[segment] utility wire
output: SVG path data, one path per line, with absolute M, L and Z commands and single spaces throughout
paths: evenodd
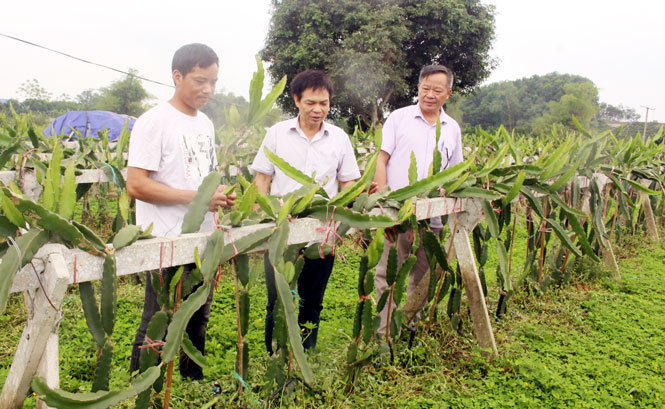
M 124 74 L 134 77 L 138 79 L 161 85 L 172 88 L 174 88 L 174 85 L 167 84 L 130 73 L 122 70 L 98 63 L 83 59 L 66 53 L 43 46 L 32 42 L 8 35 L 6 34 L 0 33 L 0 37 L 1 36 L 34 46 L 43 49 L 68 57 L 82 62 L 101 67 Z

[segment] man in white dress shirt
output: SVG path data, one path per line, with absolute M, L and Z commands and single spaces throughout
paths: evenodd
M 387 185 L 393 191 L 409 185 L 408 172 L 412 152 L 416 159 L 418 180 L 426 178 L 433 159 L 433 152 L 436 147 L 442 154 L 442 169 L 434 169 L 434 173 L 463 161 L 462 150 L 461 131 L 457 122 L 445 113 L 443 106 L 452 93 L 453 75 L 451 70 L 441 65 L 424 66 L 420 73 L 418 88 L 418 103 L 393 111 L 388 117 L 382 129 L 382 142 L 374 180 L 379 191 Z M 429 267 L 422 242 L 416 253 L 417 261 L 410 272 L 407 290 L 407 299 L 411 295 Z M 375 281 L 377 300 L 388 287 L 386 279 L 386 271 L 388 254 L 391 244 L 389 240 L 385 240 L 383 255 L 376 269 Z M 414 236 L 413 232 L 407 232 L 397 236 L 398 264 L 401 265 L 409 255 Z M 385 333 L 387 314 L 387 302 L 381 314 L 380 333 Z M 431 219 L 431 228 L 436 231 L 443 226 L 439 217 Z M 441 131 L 438 147 L 436 143 L 436 130 L 437 118 L 441 124 Z
M 298 117 L 278 123 L 269 129 L 250 168 L 256 175 L 257 188 L 264 193 L 279 196 L 283 196 L 303 186 L 289 177 L 268 160 L 264 152 L 265 147 L 289 163 L 293 167 L 310 176 L 315 173 L 316 182 L 322 185 L 327 194 L 332 197 L 360 177 L 359 171 L 352 146 L 346 133 L 340 128 L 324 121 L 329 110 L 333 89 L 332 83 L 325 73 L 315 70 L 306 70 L 297 75 L 291 82 L 291 92 L 299 113 Z M 334 264 L 334 255 L 328 255 L 321 259 L 307 259 L 298 280 L 298 292 L 300 299 L 298 322 L 303 330 L 303 346 L 307 349 L 316 347 L 320 313 L 325 291 Z M 273 311 L 277 296 L 274 279 L 274 271 L 266 253 L 264 260 L 268 298 L 265 332 L 265 342 L 268 353 L 272 354 Z M 306 323 L 313 324 L 313 329 L 308 329 Z

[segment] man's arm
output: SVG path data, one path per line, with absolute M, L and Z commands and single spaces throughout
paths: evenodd
M 155 181 L 149 178 L 149 171 L 145 169 L 133 167 L 128 167 L 127 188 L 129 196 L 142 201 L 154 204 L 170 205 L 177 204 L 190 204 L 196 194 L 195 190 L 176 189 Z M 223 192 L 226 186 L 220 185 L 214 194 L 209 205 L 209 210 L 213 211 L 220 207 L 232 207 L 235 202 L 236 194 L 233 193 L 227 196 Z
M 354 179 L 352 180 L 341 182 L 339 182 L 339 187 L 340 191 L 344 190 L 347 187 L 353 184 L 358 179 Z
M 382 150 L 381 150 L 378 157 L 377 162 L 374 178 L 374 183 L 376 186 L 375 191 L 379 191 L 383 190 L 387 183 L 386 169 L 387 163 L 390 158 L 390 154 Z
M 255 180 L 258 190 L 264 194 L 268 195 L 269 194 L 270 184 L 271 186 L 272 175 L 265 174 L 260 172 L 257 172 Z

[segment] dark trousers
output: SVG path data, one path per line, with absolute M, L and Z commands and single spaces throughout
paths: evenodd
M 141 323 L 137 332 L 133 345 L 130 366 L 130 373 L 139 369 L 140 346 L 144 344 L 146 332 L 150 321 L 153 315 L 160 310 L 157 300 L 157 296 L 152 286 L 151 274 L 146 272 L 146 280 L 144 305 Z M 213 291 L 212 289 L 205 304 L 195 312 L 187 325 L 186 330 L 187 334 L 195 347 L 203 354 L 205 354 L 205 342 L 206 330 L 210 315 L 211 304 L 213 296 Z M 201 367 L 196 364 L 185 354 L 181 350 L 179 360 L 179 369 L 182 376 L 197 380 L 203 379 L 203 372 Z M 185 270 L 183 274 L 183 280 L 187 275 L 194 268 L 193 264 L 185 266 Z
M 303 330 L 301 333 L 303 337 L 303 345 L 305 349 L 315 348 L 316 344 L 321 311 L 323 307 L 322 303 L 326 287 L 333 268 L 334 256 L 329 255 L 322 259 L 306 259 L 303 269 L 298 279 L 299 312 L 298 317 L 298 322 Z M 273 312 L 277 297 L 274 270 L 266 252 L 264 258 L 265 273 L 268 298 L 266 309 L 265 334 L 265 343 L 268 354 L 273 354 L 272 338 L 274 323 Z M 304 323 L 312 323 L 316 326 L 310 330 L 303 327 Z

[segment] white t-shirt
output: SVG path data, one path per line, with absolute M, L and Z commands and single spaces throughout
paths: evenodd
M 276 196 L 283 196 L 303 186 L 289 177 L 272 163 L 266 156 L 264 152 L 264 146 L 286 161 L 292 166 L 310 177 L 315 172 L 315 179 L 324 189 L 331 198 L 338 193 L 338 182 L 346 182 L 360 178 L 360 173 L 349 137 L 342 129 L 334 125 L 324 122 L 321 128 L 310 141 L 299 126 L 298 117 L 277 123 L 268 130 L 259 150 L 250 168 L 251 171 L 273 176 L 271 183 L 270 194 Z
M 203 112 L 197 112 L 197 116 L 189 116 L 176 109 L 167 101 L 152 108 L 137 119 L 132 131 L 129 144 L 128 166 L 149 170 L 149 177 L 155 181 L 176 189 L 197 190 L 205 177 L 214 170 L 217 164 L 215 149 L 214 126 L 208 117 Z M 153 222 L 152 234 L 158 237 L 173 236 L 180 234 L 183 218 L 188 208 L 186 204 L 166 205 L 158 205 L 136 200 L 136 222 L 145 229 Z M 208 212 L 200 231 L 208 231 L 214 228 L 212 213 Z

